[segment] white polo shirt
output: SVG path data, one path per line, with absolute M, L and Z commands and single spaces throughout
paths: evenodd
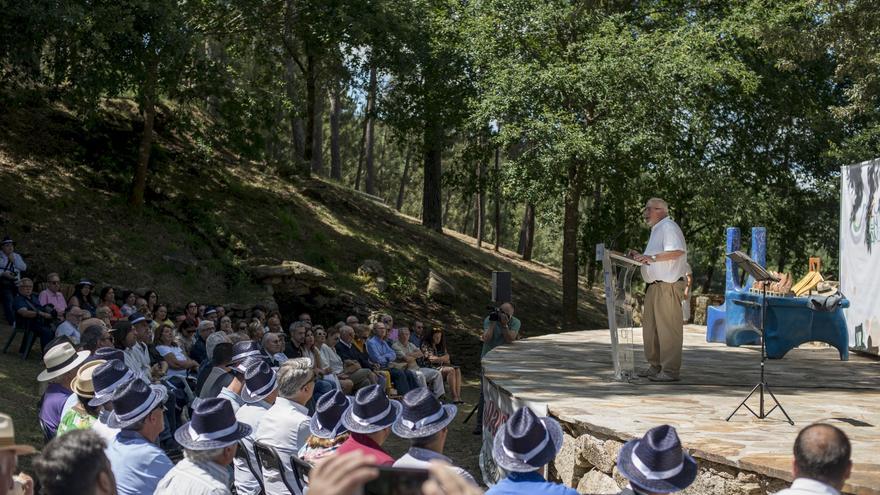
M 652 227 L 648 243 L 644 253 L 647 257 L 669 251 L 682 251 L 686 253 L 673 260 L 657 261 L 641 266 L 641 275 L 646 283 L 651 283 L 657 281 L 672 283 L 685 276 L 687 272 L 687 249 L 684 236 L 679 226 L 669 217 L 666 217 Z

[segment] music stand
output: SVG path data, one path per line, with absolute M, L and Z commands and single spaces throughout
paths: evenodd
M 726 254 L 731 260 L 762 285 L 761 314 L 760 326 L 761 340 L 760 380 L 742 401 L 726 419 L 728 422 L 740 408 L 744 407 L 758 419 L 765 419 L 778 407 L 790 424 L 794 426 L 794 423 L 771 390 L 765 378 L 765 363 L 766 359 L 765 338 L 765 325 L 767 302 L 766 298 L 767 286 L 769 282 L 780 281 L 777 277 L 771 274 L 746 254 L 740 251 L 736 251 Z M 751 398 L 755 391 L 759 391 L 759 412 L 755 412 L 746 402 Z M 772 408 L 765 412 L 765 390 L 775 404 Z M 758 306 L 754 302 L 748 304 Z

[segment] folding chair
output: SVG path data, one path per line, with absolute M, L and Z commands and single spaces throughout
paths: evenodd
M 297 454 L 291 456 L 290 464 L 295 478 L 300 486 L 307 487 L 309 483 L 309 473 L 313 466 L 310 463 L 299 458 Z
M 259 465 L 254 465 L 251 458 L 247 453 L 246 447 L 243 441 L 239 439 L 238 443 L 238 447 L 236 450 L 235 457 L 243 461 L 251 473 L 258 482 L 260 486 L 260 493 L 265 493 L 262 478 L 262 472 L 259 468 Z
M 259 463 L 263 471 L 277 471 L 282 482 L 291 495 L 298 495 L 303 494 L 303 490 L 304 486 L 299 478 L 295 479 L 296 487 L 292 486 L 286 475 L 287 469 L 284 467 L 280 457 L 274 447 L 262 443 L 258 441 L 254 443 L 254 451 L 257 457 Z
M 21 354 L 23 359 L 27 360 L 33 344 L 36 337 L 36 333 L 26 328 L 22 329 L 18 328 L 15 322 L 12 327 L 12 332 L 4 347 L 3 352 L 5 354 L 15 338 L 16 334 L 21 333 L 24 344 L 24 352 Z

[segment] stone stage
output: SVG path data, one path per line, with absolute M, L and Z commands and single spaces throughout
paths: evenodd
M 754 346 L 735 348 L 705 341 L 705 327 L 686 325 L 682 381 L 665 385 L 641 379 L 634 383 L 614 382 L 608 330 L 582 331 L 531 338 L 495 349 L 483 360 L 486 376 L 503 391 L 522 400 L 547 406 L 550 415 L 560 420 L 566 431 L 566 443 L 550 473 L 584 493 L 611 493 L 613 482 L 623 483 L 612 464 L 622 442 L 640 436 L 650 427 L 667 422 L 677 428 L 685 447 L 701 463 L 698 479 L 686 493 L 762 494 L 775 492 L 791 482 L 792 444 L 799 429 L 815 421 L 829 422 L 843 429 L 852 441 L 854 470 L 844 492 L 856 494 L 880 494 L 880 362 L 851 353 L 849 362 L 840 362 L 836 349 L 807 344 L 788 353 L 783 360 L 768 360 L 766 370 L 770 387 L 796 424 L 791 427 L 778 409 L 765 420 L 757 420 L 744 407 L 728 422 L 724 421 L 759 379 L 760 347 Z M 635 363 L 643 364 L 641 329 L 634 330 Z M 749 403 L 757 411 L 757 393 Z

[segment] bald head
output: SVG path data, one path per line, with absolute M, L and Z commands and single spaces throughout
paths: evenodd
M 794 445 L 794 478 L 807 478 L 819 481 L 841 490 L 845 481 L 850 475 L 852 465 L 851 460 L 851 448 L 849 440 L 843 431 L 831 425 L 825 424 L 813 424 L 801 430 L 798 435 Z

